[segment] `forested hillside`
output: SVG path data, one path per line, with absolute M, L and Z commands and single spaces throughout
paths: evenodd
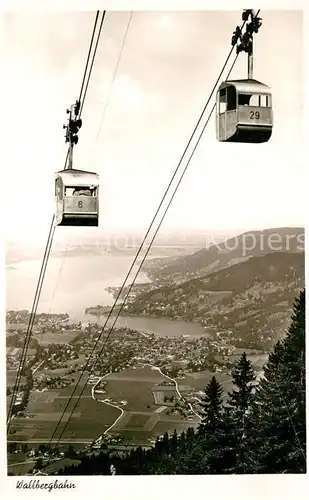
M 253 257 L 248 260 L 214 272 L 200 278 L 195 278 L 176 285 L 165 286 L 146 292 L 141 292 L 135 300 L 126 307 L 126 314 L 176 318 L 199 321 L 210 330 L 217 331 L 234 342 L 237 347 L 267 349 L 273 346 L 276 341 L 280 339 L 288 326 L 294 298 L 304 286 L 305 273 L 304 266 L 304 252 L 273 252 L 262 256 Z
M 171 262 L 167 260 L 160 260 L 154 263 L 155 265 L 150 270 L 151 277 L 172 280 L 187 279 L 194 277 L 204 276 L 210 273 L 250 259 L 253 257 L 259 257 L 274 252 L 304 252 L 304 240 L 305 242 L 304 228 L 296 227 L 282 227 L 280 228 L 272 228 L 261 231 L 250 231 L 236 236 L 218 244 L 210 244 L 209 248 L 204 248 L 190 255 L 186 255 L 175 259 Z

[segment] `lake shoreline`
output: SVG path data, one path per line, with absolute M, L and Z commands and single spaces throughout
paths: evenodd
M 128 316 L 125 309 L 119 314 L 121 304 L 117 304 L 111 312 L 115 302 L 111 294 L 106 291 L 106 287 L 115 288 L 121 285 L 132 263 L 130 257 L 99 257 L 95 256 L 91 259 L 67 256 L 64 260 L 52 257 L 49 262 L 37 313 L 55 314 L 64 312 L 68 313 L 72 322 L 93 323 L 104 325 L 107 315 L 111 315 L 109 326 L 113 323 L 117 314 L 116 328 L 124 327 L 161 336 L 177 337 L 181 335 L 196 337 L 206 336 L 210 334 L 210 329 L 207 333 L 204 327 L 196 322 L 186 321 L 181 318 L 171 318 L 151 316 L 133 316 L 130 312 Z M 6 310 L 31 310 L 42 260 L 35 261 L 24 261 L 14 270 L 9 269 L 7 273 Z M 104 304 L 103 308 L 98 310 L 106 316 L 85 314 L 85 310 L 93 312 L 92 308 L 86 307 L 88 304 Z M 139 275 L 136 284 L 145 283 L 151 281 L 143 270 Z
M 115 329 L 120 328 L 126 328 L 137 331 L 141 333 L 146 333 L 164 337 L 168 336 L 173 337 L 187 336 L 188 337 L 209 337 L 214 333 L 197 322 L 185 321 L 182 319 L 153 317 L 136 315 L 137 316 L 127 315 L 125 313 L 118 316 L 115 325 Z M 109 323 L 114 324 L 116 314 L 113 310 L 113 314 L 91 315 L 89 314 L 85 315 L 81 321 L 90 323 L 94 321 L 101 326 L 107 322 L 107 327 L 110 327 Z M 73 321 L 77 321 L 75 317 Z
M 129 313 L 125 311 L 121 311 L 121 317 L 130 318 L 140 318 L 163 319 L 173 321 L 181 321 L 190 324 L 197 324 L 203 326 L 199 320 L 189 320 L 184 317 L 160 316 L 154 313 L 146 314 L 139 314 Z M 108 315 L 112 316 L 116 316 L 121 309 L 122 304 L 118 304 L 113 307 L 107 306 L 100 306 L 100 308 L 90 307 L 85 309 L 85 315 L 89 315 L 100 318 L 101 316 L 105 317 Z
M 84 311 L 88 304 L 105 304 L 111 307 L 114 302 L 113 297 L 106 290 L 106 286 L 120 287 L 132 263 L 132 257 L 96 256 L 88 257 L 66 256 L 62 258 L 52 256 L 49 260 L 39 303 L 38 312 L 66 312 L 71 315 L 80 315 Z M 28 259 L 12 264 L 6 264 L 6 306 L 8 310 L 31 310 L 42 263 L 41 259 Z M 143 271 L 138 276 L 137 282 L 145 283 L 149 279 Z M 9 266 L 13 265 L 14 269 Z

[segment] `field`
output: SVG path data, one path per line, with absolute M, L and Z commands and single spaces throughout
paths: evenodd
M 167 379 L 158 372 L 146 367 L 142 369 L 131 370 L 126 370 L 120 374 L 113 374 L 107 378 L 106 391 L 108 393 L 103 396 L 110 398 L 114 402 L 123 400 L 127 401 L 124 415 L 119 420 L 110 433 L 113 434 L 120 434 L 127 443 L 134 442 L 137 444 L 149 444 L 150 441 L 167 431 L 170 433 L 176 428 L 180 432 L 190 426 L 195 426 L 195 421 L 187 421 L 179 415 L 165 415 L 168 410 L 168 403 L 164 403 L 164 395 L 170 396 L 176 392 L 173 386 L 158 386 L 158 384 Z M 193 390 L 193 386 L 183 388 Z
M 148 421 L 149 419 L 149 415 L 147 414 L 140 414 L 134 413 L 131 415 L 129 415 L 130 417 L 127 427 L 141 427 L 143 428 Z
M 106 378 L 107 383 L 105 389 L 107 393 L 105 396 L 110 398 L 115 401 L 126 400 L 127 404 L 125 408 L 128 411 L 145 412 L 154 411 L 157 407 L 152 394 L 152 390 L 158 384 L 166 379 L 159 372 L 146 367 L 142 369 L 128 369 L 120 373 L 114 373 Z
M 24 463 L 10 464 L 8 467 L 8 474 L 12 474 L 16 476 L 22 476 L 27 474 L 30 470 L 34 468 L 35 462 L 35 460 L 29 460 Z
M 141 382 L 139 381 L 148 382 L 152 382 L 153 384 L 162 382 L 166 381 L 166 377 L 162 376 L 158 370 L 153 370 L 147 366 L 142 368 L 129 368 L 119 373 L 114 373 L 107 377 L 108 380 L 119 380 L 132 381 Z
M 6 323 L 6 331 L 9 332 L 17 330 L 27 330 L 28 326 L 28 323 Z
M 171 408 L 171 403 L 163 401 L 165 396 L 176 395 L 174 386 L 163 386 L 158 384 L 167 379 L 158 372 L 148 367 L 135 369 L 128 369 L 120 373 L 114 373 L 106 377 L 106 394 L 95 394 L 100 401 L 108 398 L 109 404 L 92 399 L 91 391 L 92 385 L 87 384 L 84 392 L 61 438 L 62 442 L 89 443 L 104 433 L 116 420 L 121 415 L 120 410 L 112 406 L 114 404 L 123 408 L 124 413 L 108 433 L 110 435 L 121 434 L 126 443 L 147 444 L 158 436 L 167 432 L 172 433 L 175 428 L 179 432 L 190 427 L 196 427 L 198 421 L 197 417 L 186 419 L 179 414 L 167 414 Z M 16 433 L 10 436 L 11 440 L 35 442 L 42 441 L 48 442 L 62 414 L 65 410 L 65 415 L 54 438 L 57 439 L 77 401 L 78 396 L 86 381 L 84 376 L 66 411 L 66 403 L 74 388 L 74 384 L 62 389 L 54 389 L 42 392 L 36 391 L 31 392 L 28 408 L 29 418 L 13 418 L 11 428 Z M 198 390 L 203 390 L 213 374 L 208 371 L 189 375 L 178 380 L 180 391 L 185 394 Z M 231 389 L 230 376 L 218 372 L 216 376 L 226 391 Z
M 17 359 L 21 357 L 23 349 L 21 348 L 23 347 L 17 347 L 10 346 L 6 347 L 6 355 L 15 357 Z M 26 355 L 27 357 L 31 357 L 35 355 L 37 350 L 29 348 L 28 347 Z
M 257 371 L 261 371 L 263 370 L 263 366 L 268 360 L 269 354 L 258 354 L 254 355 L 249 355 L 247 356 L 250 361 L 251 361 L 253 368 Z
M 14 436 L 15 441 L 32 440 L 48 440 L 51 436 L 66 406 L 68 399 L 74 388 L 74 384 L 63 389 L 58 389 L 41 392 L 35 391 L 31 392 L 28 408 L 30 414 L 30 418 L 16 418 L 12 420 L 11 430 L 16 432 Z M 119 411 L 115 408 L 99 403 L 91 398 L 91 389 L 88 384 L 61 439 L 65 441 L 69 439 L 89 442 L 98 437 L 112 424 L 119 415 Z M 63 420 L 55 436 L 56 439 L 63 428 L 68 417 L 77 402 L 77 398 L 83 385 L 81 384 L 73 397 L 71 402 L 66 410 Z
M 178 380 L 178 384 L 189 386 L 193 389 L 198 390 L 204 390 L 205 387 L 209 382 L 213 375 L 214 375 L 225 391 L 230 391 L 232 387 L 231 380 L 231 375 L 226 374 L 218 372 L 214 374 L 214 373 L 207 371 L 200 372 L 194 373 L 188 375 L 184 378 Z
M 9 454 L 8 470 L 7 468 L 9 474 L 18 475 L 26 475 L 30 470 L 34 468 L 37 459 L 30 459 L 23 454 Z M 52 460 L 50 464 L 43 471 L 48 474 L 54 473 L 68 466 L 78 464 L 81 462 L 78 460 L 68 458 L 65 458 L 55 461 Z M 48 459 L 44 459 L 44 463 L 48 463 Z
M 78 336 L 80 333 L 80 331 L 62 331 L 64 332 L 56 333 L 51 333 L 37 334 L 34 336 L 38 341 L 40 345 L 57 344 L 64 344 L 68 343 Z
M 176 421 L 170 422 L 168 426 L 166 421 L 159 421 L 154 427 L 152 430 L 154 436 L 160 436 L 162 435 L 167 431 L 171 434 L 175 428 L 178 433 L 182 433 L 180 432 L 185 431 L 190 427 L 195 427 L 194 423 L 193 422 L 189 422 L 183 421 L 184 422 Z
M 165 397 L 171 398 L 173 395 L 175 401 L 177 397 L 177 394 L 174 387 L 163 387 L 159 389 L 161 390 L 153 390 L 152 392 L 154 399 L 156 405 L 159 405 L 174 406 L 174 403 L 169 401 L 165 401 Z
M 8 370 L 6 376 L 7 378 L 6 383 L 7 387 L 12 387 L 14 386 L 17 375 L 17 370 Z M 25 377 L 21 377 L 20 380 L 20 385 L 22 385 L 24 384 L 26 380 Z
M 58 460 L 52 463 L 45 468 L 44 469 L 44 473 L 46 473 L 49 475 L 53 473 L 57 472 L 62 469 L 69 466 L 80 464 L 80 460 L 78 460 L 67 458 L 63 458 L 65 459 Z
M 44 370 L 44 374 L 52 378 L 65 375 L 66 374 L 73 368 L 76 366 L 74 365 L 80 365 L 84 363 L 84 358 L 79 358 L 76 360 L 69 360 L 65 363 L 69 366 L 66 368 L 62 368 L 46 369 L 43 366 Z M 77 378 L 77 374 L 73 373 L 74 374 L 71 373 L 67 375 L 67 378 L 71 379 L 72 378 Z M 43 372 L 37 372 L 37 376 L 38 375 Z M 79 378 L 79 373 L 78 376 Z
M 153 411 L 157 408 L 153 401 L 152 390 L 153 384 L 148 382 L 140 382 L 108 380 L 105 389 L 108 392 L 103 396 L 110 398 L 114 401 L 120 401 L 124 400 L 127 401 L 126 410 L 131 411 Z

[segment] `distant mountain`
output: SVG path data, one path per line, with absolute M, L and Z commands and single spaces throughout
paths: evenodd
M 158 261 L 154 264 L 150 270 L 153 277 L 159 279 L 182 281 L 191 277 L 207 275 L 217 270 L 231 266 L 238 263 L 243 262 L 253 257 L 261 256 L 275 252 L 288 252 L 295 253 L 304 251 L 304 229 L 299 227 L 293 228 L 274 228 L 261 231 L 251 231 L 243 233 L 218 244 L 213 244 L 208 248 L 200 250 L 190 255 L 180 257 L 170 261 L 164 262 L 164 260 Z
M 297 253 L 287 252 L 275 252 L 250 259 L 209 274 L 200 278 L 194 278 L 177 285 L 166 286 L 138 295 L 137 299 L 127 308 L 129 314 L 141 314 L 179 318 L 190 320 L 198 320 L 215 330 L 232 331 L 242 346 L 247 342 L 246 347 L 265 345 L 264 338 L 272 344 L 282 334 L 288 323 L 294 298 L 303 287 L 305 279 L 304 264 L 304 252 Z
M 40 258 L 42 253 L 40 249 L 34 248 L 29 246 L 26 250 L 20 246 L 16 244 L 7 244 L 5 250 L 5 260 L 6 266 L 11 266 L 25 260 Z
M 189 280 L 179 285 L 167 287 L 167 286 L 139 295 L 137 300 L 143 302 L 153 300 L 164 297 L 168 300 L 174 297 L 177 293 L 186 294 L 191 298 L 193 294 L 203 291 L 210 291 L 217 292 L 221 291 L 237 293 L 242 292 L 258 284 L 273 283 L 289 283 L 296 279 L 304 279 L 304 253 L 277 252 L 258 257 L 253 257 L 246 261 L 212 273 L 204 277 Z

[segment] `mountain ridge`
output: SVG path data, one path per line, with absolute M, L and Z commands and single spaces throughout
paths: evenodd
M 271 228 L 260 231 L 248 231 L 235 236 L 217 244 L 216 243 L 191 254 L 173 259 L 173 261 L 166 264 L 163 260 L 155 262 L 148 269 L 149 274 L 153 279 L 174 280 L 182 280 L 187 279 L 191 276 L 198 276 L 210 274 L 214 271 L 245 261 L 253 257 L 265 255 L 269 253 L 286 252 L 296 253 L 304 251 L 304 228 L 298 227 L 291 228 L 287 227 Z
M 196 320 L 213 331 L 233 332 L 234 337 L 239 340 L 241 346 L 246 342 L 246 347 L 251 346 L 268 347 L 283 334 L 287 324 L 295 296 L 303 288 L 305 279 L 304 266 L 304 252 L 273 252 L 269 254 L 251 258 L 245 261 L 219 270 L 199 278 L 192 278 L 181 283 L 166 285 L 153 290 L 139 294 L 135 300 L 127 306 L 127 314 L 140 315 L 162 316 L 183 319 L 190 321 Z M 259 342 L 254 341 L 259 338 Z

